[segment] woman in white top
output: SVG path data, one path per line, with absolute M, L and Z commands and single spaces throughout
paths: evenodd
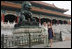
M 44 41 L 44 46 L 47 47 L 48 45 L 48 30 L 47 23 L 45 22 L 43 22 L 42 29 L 43 27 L 42 36 L 42 37 Z

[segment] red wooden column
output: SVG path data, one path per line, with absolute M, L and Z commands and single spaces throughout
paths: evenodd
M 51 26 L 52 24 L 52 16 L 51 18 Z
M 70 26 L 71 25 L 71 21 L 69 21 Z
M 59 20 L 57 20 L 57 24 L 59 24 Z
M 19 16 L 17 16 L 17 24 L 18 22 Z
M 41 28 L 41 18 L 39 16 L 39 25 Z
M 67 21 L 67 24 L 70 24 L 70 21 Z
M 39 16 L 39 22 L 41 25 L 41 18 Z
M 51 19 L 51 23 L 52 25 L 52 21 Z
M 2 16 L 2 20 L 4 24 L 4 19 L 5 15 L 3 13 Z
M 64 20 L 63 23 L 64 25 Z

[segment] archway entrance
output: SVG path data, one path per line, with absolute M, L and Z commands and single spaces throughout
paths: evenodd
M 7 14 L 6 16 L 5 14 L 4 21 L 4 22 L 8 22 L 8 20 L 11 24 L 12 23 L 15 21 L 17 24 L 17 17 L 16 16 L 11 14 Z

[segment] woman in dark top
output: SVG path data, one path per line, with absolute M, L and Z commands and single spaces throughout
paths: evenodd
M 49 39 L 52 39 L 53 37 L 53 35 L 52 28 L 48 28 Z
M 52 25 L 49 21 L 48 24 L 48 36 L 50 43 L 50 47 L 52 47 L 53 36 L 55 36 L 55 35 L 52 29 Z

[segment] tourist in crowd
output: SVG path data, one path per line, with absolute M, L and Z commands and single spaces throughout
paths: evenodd
M 52 28 L 52 25 L 49 21 L 48 23 L 48 35 L 50 46 L 51 47 L 52 47 L 53 37 L 54 36 L 55 36 L 54 32 Z
M 42 37 L 44 41 L 44 46 L 47 47 L 48 45 L 48 30 L 47 23 L 45 22 L 43 22 L 42 29 L 43 27 L 42 36 Z

